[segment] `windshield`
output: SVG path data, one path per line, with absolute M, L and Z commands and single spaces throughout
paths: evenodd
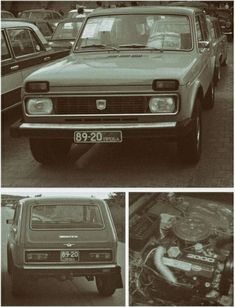
M 84 229 L 89 228 L 103 228 L 104 226 L 103 221 L 99 207 L 96 205 L 77 205 L 66 204 L 62 205 L 36 205 L 32 207 L 31 214 L 31 229 L 55 229 L 80 228 Z
M 36 12 L 31 12 L 30 18 L 40 19 L 44 19 L 46 20 L 48 19 L 52 19 L 52 16 L 50 12 L 46 12 L 34 11 Z
M 76 37 L 82 25 L 83 21 L 81 20 L 79 21 L 73 22 L 59 23 L 53 35 L 52 40 L 64 39 L 75 40 Z
M 115 16 L 106 16 L 92 17 L 88 19 L 79 40 L 76 45 L 74 50 L 80 52 L 85 50 L 89 51 L 106 49 L 134 48 L 170 50 L 188 50 L 192 48 L 192 43 L 190 25 L 188 17 L 184 16 L 166 15 L 119 15 Z

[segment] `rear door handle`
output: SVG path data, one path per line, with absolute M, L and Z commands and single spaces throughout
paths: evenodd
M 14 65 L 16 66 L 11 66 L 10 69 L 11 70 L 13 71 L 19 69 L 19 65 Z

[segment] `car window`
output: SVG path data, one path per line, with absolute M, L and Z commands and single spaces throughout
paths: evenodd
M 82 25 L 82 21 L 80 22 L 73 22 L 59 23 L 53 35 L 53 40 L 60 39 L 70 39 L 74 40 L 76 37 L 78 33 L 78 32 Z
M 22 56 L 39 52 L 43 50 L 43 49 L 38 42 L 31 30 L 27 29 L 8 29 L 8 33 L 12 48 L 16 57 Z
M 84 229 L 89 228 L 95 229 L 104 227 L 102 216 L 99 207 L 96 205 L 81 205 L 62 204 L 58 205 L 38 205 L 32 206 L 31 213 L 31 229 L 49 229 L 80 228 Z
M 53 14 L 53 19 L 60 19 L 60 16 L 56 13 L 55 12 L 51 14 Z
M 88 19 L 75 49 L 81 51 L 89 48 L 99 50 L 101 46 L 121 48 L 158 48 L 170 50 L 183 50 L 192 48 L 191 30 L 189 20 L 186 16 L 164 15 L 154 15 L 124 15 L 92 17 Z
M 11 58 L 11 56 L 6 40 L 5 34 L 2 30 L 1 41 L 1 58 L 2 60 L 6 60 Z
M 20 14 L 20 18 L 28 18 L 30 16 L 30 12 L 23 12 Z
M 53 32 L 51 28 L 50 27 L 47 22 L 38 22 L 37 25 L 40 30 L 44 36 L 51 36 Z
M 203 40 L 208 40 L 208 30 L 207 25 L 206 18 L 204 14 L 200 14 L 199 17 L 200 22 L 201 26 L 201 27 L 202 32 Z
M 200 23 L 199 16 L 196 16 L 196 29 L 197 39 L 198 41 L 202 41 L 203 40 L 203 36 Z
M 15 225 L 18 225 L 20 213 L 21 207 L 18 203 L 18 205 L 16 207 L 14 214 L 13 220 Z

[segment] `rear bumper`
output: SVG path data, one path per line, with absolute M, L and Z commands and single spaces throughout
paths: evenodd
M 121 130 L 124 138 L 151 138 L 155 137 L 162 138 L 177 138 L 190 132 L 192 128 L 192 119 L 188 119 L 180 122 L 173 121 L 169 122 L 145 123 L 118 123 L 102 124 L 81 124 L 37 123 L 28 123 L 18 122 L 14 124 L 11 128 L 11 135 L 14 137 L 20 137 L 22 136 L 32 138 L 48 138 L 73 139 L 74 132 L 80 130 L 84 131 L 87 130 L 102 131 L 109 130 Z

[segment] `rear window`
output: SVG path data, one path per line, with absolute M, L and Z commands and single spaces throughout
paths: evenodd
M 31 210 L 30 223 L 32 229 L 68 229 L 72 228 L 85 229 L 99 229 L 104 227 L 102 215 L 100 210 L 97 205 L 79 205 L 67 204 L 51 205 L 38 205 L 32 206 Z

